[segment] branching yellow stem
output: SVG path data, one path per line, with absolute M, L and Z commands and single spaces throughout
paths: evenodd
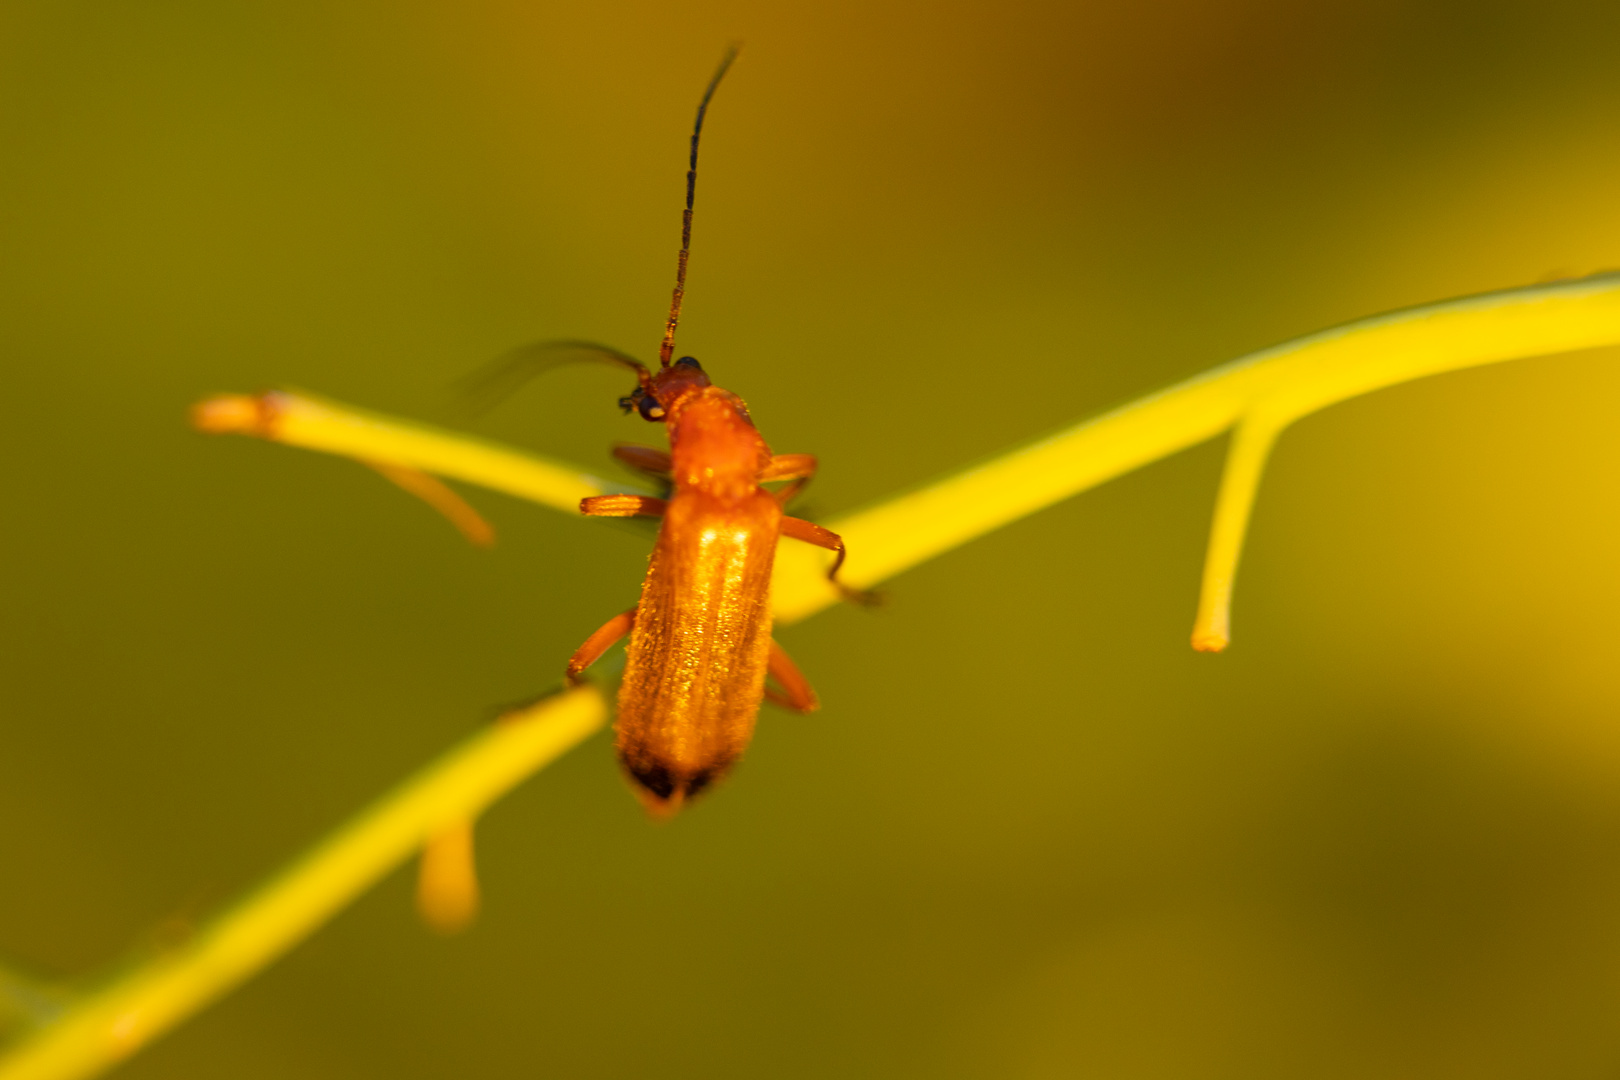
M 1224 650 L 1230 639 L 1230 606 L 1236 571 L 1247 527 L 1266 460 L 1283 424 L 1264 410 L 1256 407 L 1245 414 L 1234 430 L 1217 498 L 1192 636 L 1192 646 L 1199 651 L 1216 652 Z
M 62 1017 L 27 1040 L 0 1062 L 0 1080 L 59 1080 L 96 1075 L 252 975 L 319 927 L 371 884 L 453 823 L 465 822 L 505 792 L 597 730 L 605 721 L 605 704 L 598 690 L 586 685 L 541 702 L 475 734 L 365 809 L 255 892 L 202 928 L 193 938 L 81 997 Z
M 863 588 L 1032 512 L 1217 435 L 1258 409 L 1279 431 L 1297 418 L 1348 398 L 1440 372 L 1533 356 L 1620 343 L 1620 272 L 1479 295 L 1370 317 L 1257 352 L 875 507 L 827 522 L 844 539 L 850 554 L 841 576 L 851 585 Z M 784 545 L 778 556 L 775 602 L 779 618 L 788 621 L 808 616 L 840 599 L 817 573 L 828 562 L 821 552 L 798 545 Z M 1246 498 L 1243 485 L 1229 485 L 1222 494 Z M 1234 509 L 1224 515 L 1228 524 L 1239 516 Z
M 1620 343 L 1620 273 L 1486 294 L 1373 317 L 1264 350 L 867 510 L 830 522 L 851 550 L 843 579 L 865 587 L 1043 507 L 1238 426 L 1216 509 L 1194 643 L 1207 649 L 1225 645 L 1233 575 L 1266 454 L 1278 434 L 1297 418 L 1356 395 L 1439 372 L 1524 357 Z M 60 1080 L 97 1073 L 272 961 L 431 837 L 438 841 L 427 875 L 459 887 L 470 879 L 465 824 L 494 799 L 603 723 L 604 704 L 588 686 L 537 706 L 525 719 L 481 732 L 383 798 L 247 899 L 209 923 L 191 941 L 79 999 L 0 1062 L 0 1080 Z M 637 489 L 514 450 L 293 393 L 209 398 L 193 411 L 194 422 L 205 431 L 243 433 L 355 458 L 385 469 L 412 470 L 478 484 L 573 513 L 582 497 Z M 823 577 L 828 555 L 803 545 L 784 545 L 778 557 L 775 604 L 783 621 L 802 619 L 839 599 Z M 446 926 L 469 913 L 475 898 L 436 887 Z M 448 512 L 461 513 L 438 489 L 395 474 Z

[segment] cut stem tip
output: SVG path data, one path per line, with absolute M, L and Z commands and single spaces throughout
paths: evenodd
M 193 427 L 199 431 L 210 434 L 241 433 L 259 433 L 262 423 L 262 408 L 258 399 L 243 395 L 226 394 L 213 396 L 197 403 L 190 408 L 190 420 Z

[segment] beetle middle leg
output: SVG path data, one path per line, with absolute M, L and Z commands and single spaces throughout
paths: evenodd
M 757 478 L 762 482 L 787 480 L 791 482 L 775 493 L 779 505 L 785 506 L 814 476 L 818 468 L 817 458 L 810 454 L 786 454 L 774 456 Z
M 828 581 L 836 587 L 844 599 L 865 606 L 872 606 L 880 602 L 880 595 L 876 591 L 855 589 L 839 581 L 837 575 L 846 558 L 847 552 L 842 539 L 838 534 L 806 520 L 790 517 L 782 517 L 780 527 L 782 535 L 803 541 L 835 552 L 837 557 L 827 574 Z
M 814 691 L 797 666 L 777 642 L 772 639 L 767 665 L 768 676 L 777 683 L 777 687 L 766 685 L 765 696 L 774 703 L 800 713 L 808 713 L 819 709 L 819 702 Z

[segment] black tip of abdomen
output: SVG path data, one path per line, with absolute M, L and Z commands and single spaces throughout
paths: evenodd
M 633 764 L 626 761 L 626 769 L 630 776 L 643 791 L 644 798 L 655 812 L 673 813 L 687 800 L 701 793 L 724 773 L 729 763 L 693 770 L 672 769 L 662 763 Z

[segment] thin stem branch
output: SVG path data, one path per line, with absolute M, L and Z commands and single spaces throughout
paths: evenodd
M 1266 461 L 1283 424 L 1260 410 L 1251 410 L 1239 421 L 1232 435 L 1216 504 L 1192 636 L 1192 646 L 1199 651 L 1216 652 L 1223 651 L 1230 641 L 1230 605 L 1244 538 Z

